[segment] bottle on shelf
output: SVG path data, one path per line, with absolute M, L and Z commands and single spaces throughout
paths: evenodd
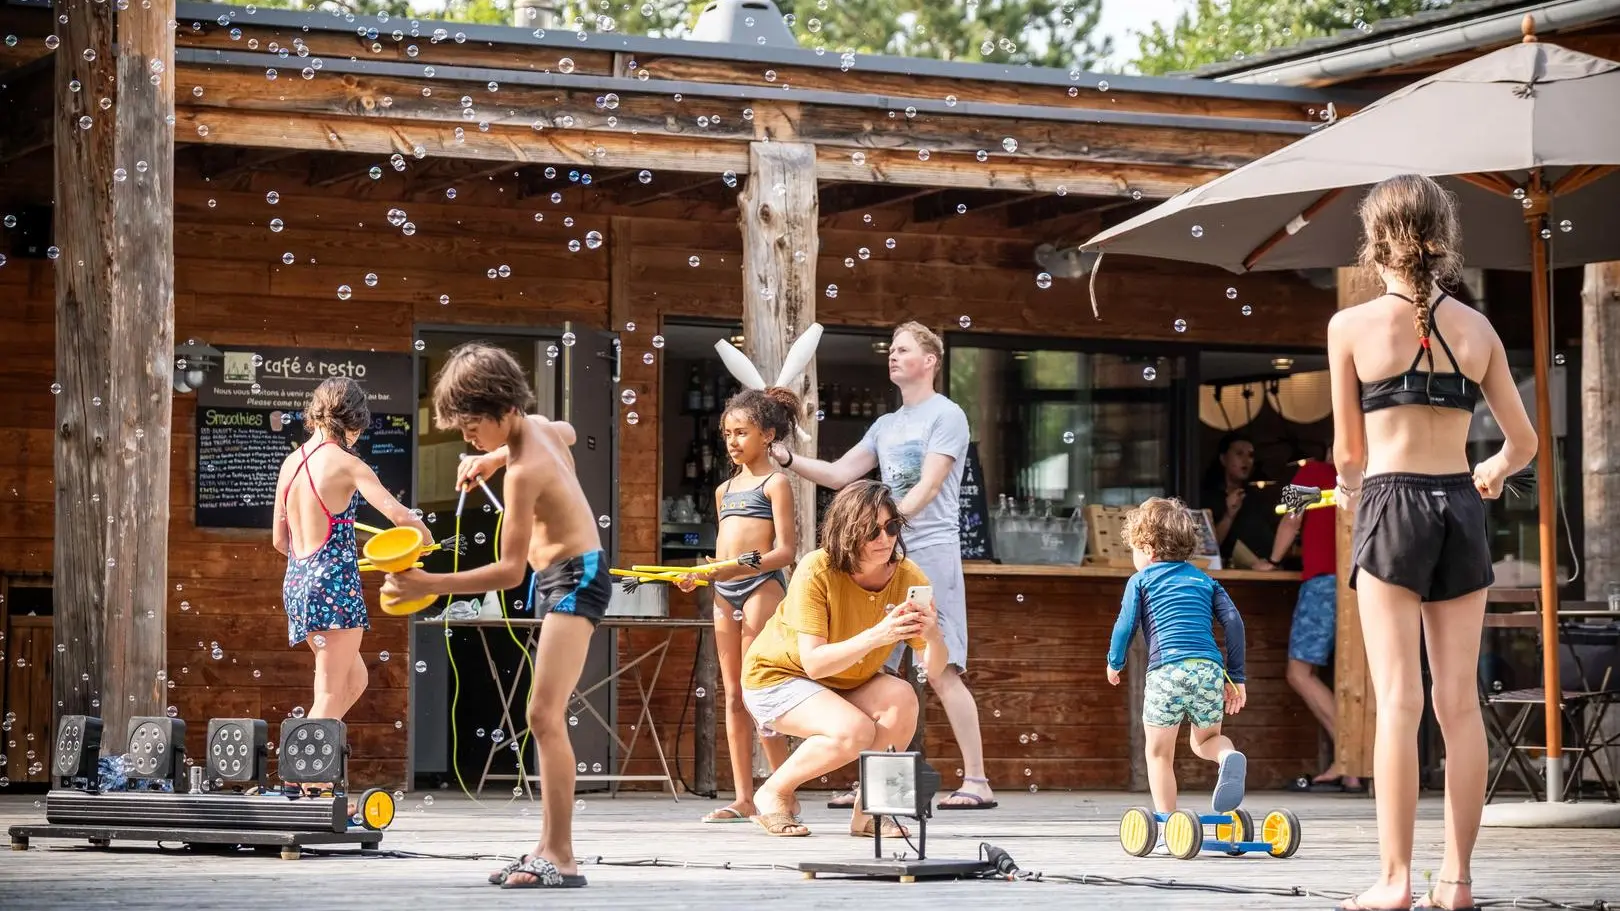
M 683 467 L 683 476 L 686 486 L 696 486 L 699 480 L 699 469 L 698 446 L 697 440 L 694 439 L 688 449 Z
M 687 412 L 694 413 L 701 410 L 702 400 L 702 388 L 698 364 L 691 367 L 686 393 L 685 404 Z
M 832 387 L 831 395 L 827 414 L 832 417 L 841 417 L 844 413 L 844 403 L 839 384 L 834 383 Z
M 710 413 L 716 410 L 715 391 L 715 383 L 705 383 L 700 381 L 700 410 L 706 413 Z

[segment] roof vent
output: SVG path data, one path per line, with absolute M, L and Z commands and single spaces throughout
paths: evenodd
M 777 47 L 798 47 L 797 42 L 773 0 L 711 0 L 700 13 L 689 37 L 691 40 Z

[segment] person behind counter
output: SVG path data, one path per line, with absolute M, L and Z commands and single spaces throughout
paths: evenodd
M 803 742 L 755 792 L 756 822 L 772 836 L 808 836 L 811 831 L 793 816 L 797 788 L 855 760 L 863 750 L 904 749 L 913 737 L 918 718 L 917 694 L 906 681 L 885 672 L 885 663 L 897 643 L 907 642 L 916 652 L 919 665 L 932 678 L 943 672 L 948 651 L 933 604 L 911 602 L 911 588 L 930 584 L 920 568 L 906 557 L 901 534 L 907 524 L 887 486 L 874 481 L 858 481 L 842 488 L 828 508 L 822 530 L 823 548 L 807 555 L 794 573 L 787 594 L 744 658 L 743 700 L 766 734 L 779 733 L 803 738 Z M 851 835 L 872 837 L 877 826 L 856 807 L 851 818 Z M 882 837 L 903 837 L 905 829 L 886 817 Z
M 1203 505 L 1211 510 L 1223 564 L 1230 568 L 1275 569 L 1275 565 L 1261 556 L 1271 553 L 1275 532 L 1273 517 L 1259 498 L 1250 497 L 1248 489 L 1255 468 L 1255 448 L 1253 442 L 1241 433 L 1233 432 L 1223 435 L 1217 445 L 1216 457 L 1207 470 L 1200 494 Z
M 1349 583 L 1356 590 L 1368 665 L 1378 707 L 1374 748 L 1380 872 L 1373 886 L 1340 906 L 1347 909 L 1409 908 L 1418 776 L 1417 736 L 1424 705 L 1419 647 L 1425 650 L 1432 673 L 1433 706 L 1445 746 L 1445 847 L 1434 885 L 1422 905 L 1442 909 L 1473 908 L 1471 858 L 1481 820 L 1489 756 L 1476 679 L 1488 588 L 1494 579 L 1484 499 L 1497 498 L 1507 477 L 1530 463 L 1538 442 L 1516 386 L 1502 342 L 1487 316 L 1447 296 L 1437 285 L 1456 276 L 1462 261 L 1456 201 L 1429 177 L 1411 174 L 1387 178 L 1368 191 L 1360 206 L 1363 233 L 1362 264 L 1376 270 L 1386 289 L 1373 299 L 1335 313 L 1327 331 L 1339 507 L 1356 511 Z M 1468 433 L 1481 394 L 1505 436 L 1501 450 L 1468 470 Z
M 1219 777 L 1211 800 L 1214 813 L 1226 813 L 1240 806 L 1245 792 L 1246 758 L 1221 731 L 1225 714 L 1237 714 L 1246 704 L 1244 623 L 1224 588 L 1187 560 L 1198 549 L 1200 520 L 1177 499 L 1151 498 L 1128 514 L 1122 531 L 1138 571 L 1127 582 L 1107 657 L 1107 679 L 1111 685 L 1119 685 L 1130 641 L 1139 627 L 1145 635 L 1148 656 L 1142 717 L 1149 784 L 1156 811 L 1167 814 L 1177 808 L 1177 786 L 1174 768 L 1175 745 L 1183 720 L 1191 722 L 1190 747 L 1197 756 L 1218 763 Z M 1214 622 L 1221 623 L 1226 646 L 1225 662 L 1211 630 Z

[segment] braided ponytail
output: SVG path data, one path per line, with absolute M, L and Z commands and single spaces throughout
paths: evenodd
M 1453 196 L 1432 179 L 1420 175 L 1408 174 L 1386 179 L 1372 188 L 1359 206 L 1364 235 L 1360 258 L 1363 267 L 1380 267 L 1396 275 L 1413 289 L 1414 325 L 1433 372 L 1433 357 L 1429 342 L 1432 325 L 1432 295 L 1436 285 L 1455 278 L 1461 266 L 1460 231 Z

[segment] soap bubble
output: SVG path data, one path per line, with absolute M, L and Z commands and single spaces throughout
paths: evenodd
M 1195 238 L 1201 238 L 1205 232 L 1201 225 L 1193 225 L 1191 228 L 1191 235 Z
M 1226 295 L 1228 299 L 1235 300 L 1239 294 L 1235 287 L 1228 287 L 1226 290 Z
M 971 327 L 972 321 L 970 317 L 966 315 L 962 315 L 958 320 L 959 324 L 962 329 L 967 329 Z
M 1076 438 L 1076 437 L 1073 431 L 1065 431 L 1062 436 L 1063 442 L 1066 444 L 1073 444 Z
M 1174 321 L 1173 326 L 1176 332 L 1181 333 L 1185 332 L 1188 325 L 1185 319 L 1178 318 Z
M 699 686 L 701 687 L 696 688 L 695 693 L 696 697 L 700 699 L 705 698 L 707 694 L 706 688 Z
M 390 660 L 390 652 L 386 650 L 382 650 L 378 656 L 378 660 L 382 662 L 386 662 Z
M 1240 311 L 1242 315 L 1246 317 L 1252 315 L 1253 310 L 1250 305 L 1245 304 L 1241 307 Z
M 423 660 L 418 660 L 415 664 L 415 669 L 417 673 L 425 673 L 427 669 L 427 663 Z
M 1016 152 L 1018 145 L 1017 140 L 1011 137 L 1003 138 L 1002 146 L 1006 152 L 1011 153 Z
M 1046 272 L 1040 272 L 1036 277 L 1036 286 L 1041 289 L 1046 289 L 1050 287 L 1052 283 L 1052 276 Z
M 633 405 L 637 400 L 637 395 L 634 389 L 628 388 L 622 390 L 620 395 L 621 401 L 624 405 Z
M 605 529 L 611 526 L 611 520 L 606 514 L 598 516 L 597 523 L 599 527 Z
M 1144 368 L 1142 373 L 1144 380 L 1151 382 L 1155 380 L 1157 376 L 1157 370 L 1152 366 L 1148 366 Z

